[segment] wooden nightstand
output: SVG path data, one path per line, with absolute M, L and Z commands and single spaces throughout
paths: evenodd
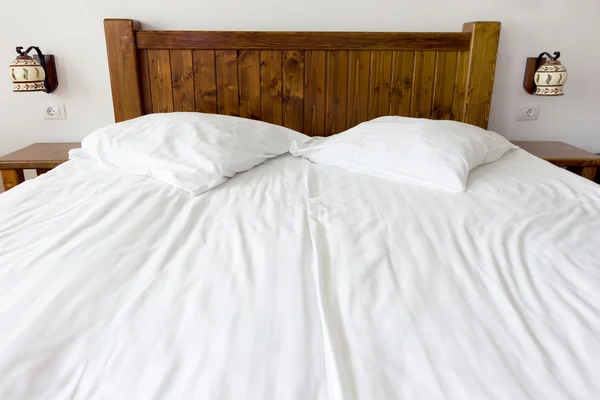
M 6 155 L 0 158 L 0 168 L 5 191 L 10 189 L 24 181 L 24 169 L 36 169 L 38 176 L 54 168 L 68 160 L 68 150 L 80 147 L 80 143 L 37 143 Z
M 557 166 L 564 167 L 577 174 L 594 181 L 596 176 L 596 170 L 600 165 L 600 156 L 559 141 L 513 141 L 514 144 L 520 147 L 524 150 Z

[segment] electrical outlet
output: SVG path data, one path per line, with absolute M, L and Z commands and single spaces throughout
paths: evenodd
M 53 120 L 66 119 L 65 107 L 64 104 L 62 105 L 48 105 L 45 110 L 44 117 L 44 119 L 49 120 Z
M 537 120 L 539 115 L 540 108 L 539 104 L 534 106 L 522 106 L 517 108 L 516 115 L 516 121 L 530 121 Z

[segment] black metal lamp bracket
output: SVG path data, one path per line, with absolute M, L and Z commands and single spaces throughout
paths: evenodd
M 545 56 L 546 56 L 552 61 L 558 60 L 560 57 L 561 53 L 559 52 L 554 52 L 554 56 L 550 55 L 551 54 L 547 52 L 543 52 L 538 56 L 536 64 L 536 71 L 542 65 L 542 61 Z

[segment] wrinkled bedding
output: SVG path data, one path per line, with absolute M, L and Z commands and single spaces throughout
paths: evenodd
M 437 399 L 454 400 L 477 399 L 600 399 L 600 186 L 555 167 L 518 149 L 496 162 L 471 171 L 465 193 L 453 193 L 361 175 L 285 155 L 262 164 L 197 197 L 150 178 L 103 170 L 91 160 L 75 159 L 0 196 L 0 399 Z

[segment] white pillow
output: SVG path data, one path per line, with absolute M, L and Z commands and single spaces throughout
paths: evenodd
M 220 184 L 237 173 L 248 170 L 270 158 L 278 156 L 288 151 L 293 140 L 301 144 L 310 138 L 288 128 L 253 120 L 213 114 L 191 113 L 169 113 L 167 114 L 152 114 L 101 128 L 85 137 L 82 142 L 82 146 L 90 158 L 98 162 L 105 168 L 115 168 L 126 173 L 149 176 L 182 189 L 193 195 L 198 195 Z
M 306 158 L 315 163 L 335 166 L 354 172 L 362 173 L 397 181 L 418 183 L 458 191 L 464 191 L 469 171 L 480 165 L 496 161 L 506 152 L 517 147 L 500 135 L 474 126 L 454 121 L 444 121 L 388 116 L 362 123 L 346 131 L 324 139 L 318 139 L 306 144 L 298 143 L 292 144 L 290 151 L 293 155 Z

